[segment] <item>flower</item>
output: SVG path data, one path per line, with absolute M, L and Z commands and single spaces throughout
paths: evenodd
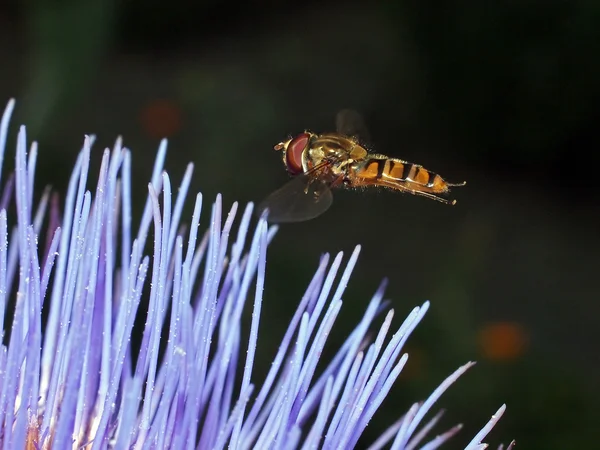
M 258 346 L 267 248 L 276 231 L 261 217 L 251 233 L 252 203 L 245 207 L 236 236 L 230 235 L 239 205 L 235 203 L 224 218 L 220 195 L 212 205 L 209 229 L 200 239 L 198 233 L 203 197 L 198 193 L 189 228 L 183 228 L 181 217 L 194 166 L 188 165 L 173 203 L 171 179 L 163 169 L 167 144 L 161 141 L 140 225 L 134 230 L 131 208 L 131 154 L 118 138 L 113 149 L 104 151 L 95 193 L 86 190 L 93 137 L 86 137 L 70 179 L 61 219 L 58 213 L 58 201 L 47 188 L 36 208 L 33 203 L 37 144 L 27 147 L 25 127 L 19 129 L 14 177 L 5 182 L 0 208 L 0 321 L 6 334 L 0 355 L 0 441 L 5 449 L 129 449 L 174 449 L 353 448 L 409 358 L 401 353 L 404 343 L 427 312 L 429 301 L 414 309 L 389 338 L 394 312 L 383 303 L 384 281 L 367 306 L 363 317 L 331 361 L 320 361 L 320 354 L 342 306 L 341 298 L 360 251 L 358 246 L 344 266 L 342 252 L 332 260 L 324 254 L 289 326 L 266 378 L 260 386 L 253 377 L 253 363 Z M 370 447 L 376 450 L 392 442 L 392 448 L 409 449 L 421 443 L 440 415 L 420 426 L 435 401 L 472 363 L 455 370 L 423 403 L 416 403 Z M 15 103 L 11 99 L 0 123 L 0 170 L 4 156 L 8 125 Z M 504 404 L 467 448 L 485 448 L 481 441 L 504 412 Z M 242 333 L 240 320 L 254 289 L 250 335 Z M 435 449 L 460 429 L 458 425 L 421 447 Z M 16 225 L 10 236 L 7 211 L 13 191 L 16 205 Z M 381 314 L 386 314 L 373 342 L 368 341 L 367 333 Z M 39 243 L 47 210 L 49 215 L 44 246 Z M 152 256 L 143 254 L 150 235 L 154 238 Z M 133 331 L 136 320 L 145 320 L 140 337 Z M 334 278 L 342 270 L 341 280 L 334 286 Z M 12 319 L 5 313 L 13 308 Z

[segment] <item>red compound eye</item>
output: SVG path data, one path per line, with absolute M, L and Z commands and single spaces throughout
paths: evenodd
M 310 137 L 308 133 L 302 133 L 294 138 L 289 144 L 286 151 L 286 162 L 288 171 L 292 174 L 295 175 L 303 172 L 302 160 L 302 156 L 303 152 L 306 148 Z

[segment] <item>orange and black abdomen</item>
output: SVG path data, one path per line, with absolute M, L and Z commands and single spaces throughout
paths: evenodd
M 394 188 L 394 185 L 400 185 L 399 188 L 414 188 L 433 193 L 444 193 L 448 191 L 448 185 L 439 175 L 429 171 L 419 165 L 395 159 L 387 158 L 373 158 L 366 161 L 356 172 L 356 176 L 368 185 L 379 185 Z

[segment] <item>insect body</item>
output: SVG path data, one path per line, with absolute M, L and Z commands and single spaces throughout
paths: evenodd
M 337 133 L 316 134 L 309 131 L 305 132 L 275 146 L 275 150 L 282 151 L 282 158 L 287 171 L 295 178 L 266 198 L 259 207 L 259 211 L 269 209 L 269 222 L 296 222 L 311 219 L 325 212 L 331 204 L 333 199 L 331 189 L 336 187 L 355 188 L 376 186 L 426 197 L 443 203 L 455 205 L 456 201 L 443 198 L 453 186 L 464 186 L 466 182 L 456 184 L 445 181 L 441 176 L 426 169 L 419 165 L 378 154 L 371 153 L 362 146 L 356 137 Z M 338 130 L 342 123 L 338 120 Z

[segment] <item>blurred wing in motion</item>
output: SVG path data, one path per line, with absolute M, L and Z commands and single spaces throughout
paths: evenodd
M 371 141 L 370 134 L 362 116 L 357 111 L 350 109 L 343 109 L 336 114 L 336 129 L 337 133 L 350 137 L 355 137 L 361 142 L 369 145 Z
M 271 223 L 286 223 L 306 221 L 314 218 L 324 213 L 331 205 L 333 200 L 333 196 L 330 187 L 330 183 L 312 175 L 311 171 L 306 173 L 299 175 L 268 196 L 264 201 L 260 203 L 256 211 L 259 215 L 266 209 L 268 209 L 268 214 L 267 221 Z

